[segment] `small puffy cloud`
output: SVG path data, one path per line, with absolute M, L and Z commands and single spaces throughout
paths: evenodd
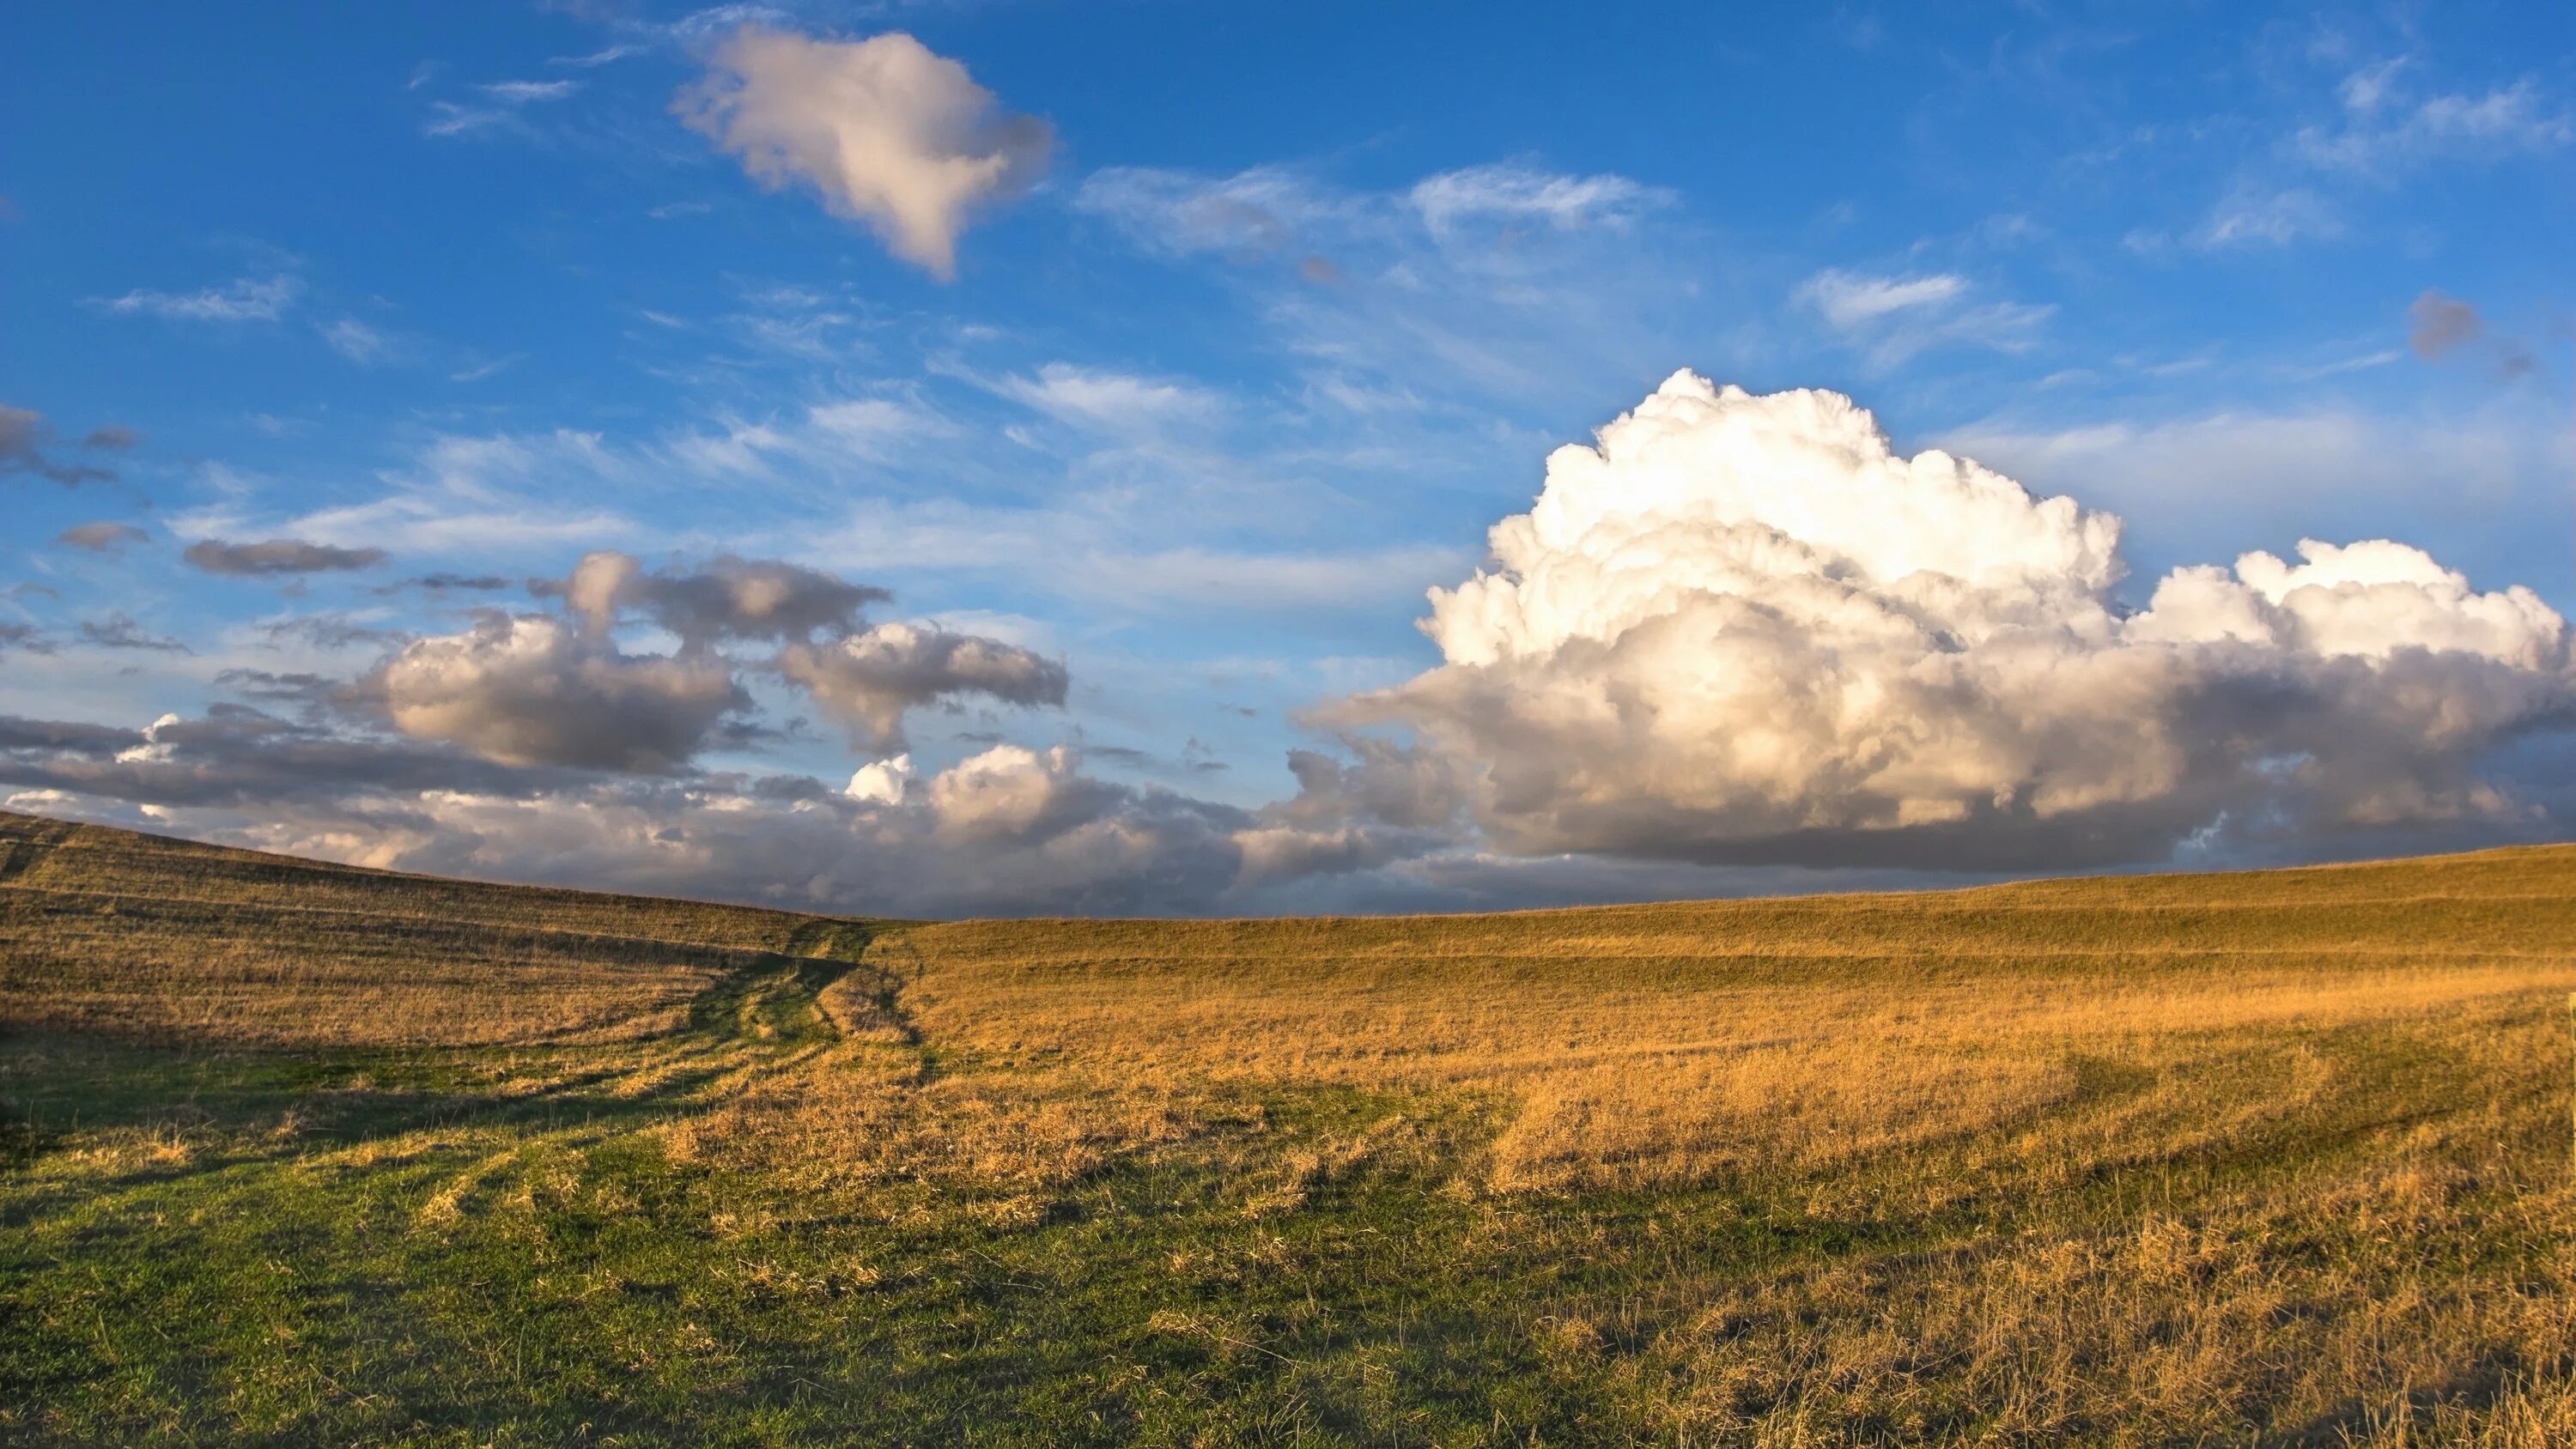
M 378 668 L 367 687 L 393 725 L 406 735 L 449 742 L 493 763 L 666 773 L 678 769 L 698 750 L 722 717 L 747 703 L 724 662 L 717 659 L 625 655 L 609 642 L 552 617 L 518 616 L 488 618 L 464 633 L 413 640 Z
M 2428 288 L 2408 307 L 2409 345 L 2420 358 L 2435 360 L 2480 337 L 2483 331 L 2482 321 L 2475 308 L 2465 302 Z
M 879 749 L 902 743 L 904 714 L 912 708 L 977 696 L 1019 706 L 1063 705 L 1069 680 L 1064 666 L 1027 649 L 990 638 L 952 632 L 933 626 L 896 622 L 819 645 L 792 644 L 781 650 L 776 664 L 784 677 L 808 690 L 819 705 L 851 731 L 853 737 Z
M 379 565 L 388 556 L 382 548 L 346 548 L 283 537 L 259 542 L 237 543 L 205 538 L 184 550 L 183 558 L 191 565 L 207 573 L 231 576 L 261 577 L 359 570 Z
M 1036 118 L 1009 113 L 955 61 L 936 55 L 908 34 L 892 32 L 859 41 L 834 41 L 749 25 L 718 46 L 708 76 L 682 92 L 674 107 L 686 123 L 741 159 L 748 174 L 772 189 L 798 182 L 813 186 L 831 211 L 867 224 L 895 254 L 946 280 L 954 275 L 956 241 L 975 210 L 1015 195 L 1042 171 L 1053 142 L 1048 126 Z
M 147 541 L 150 535 L 138 526 L 116 521 L 96 521 L 72 526 L 57 536 L 57 543 L 98 553 L 115 553 L 129 544 Z
M 1308 769 L 1305 828 L 1405 812 L 1420 821 L 1452 790 L 1487 838 L 1517 854 L 1584 852 L 1711 861 L 1953 868 L 2026 868 L 2159 859 L 2199 831 L 2273 840 L 2421 822 L 2520 818 L 2477 767 L 2505 743 L 2576 720 L 2565 625 L 2528 589 L 2484 592 L 2404 543 L 2302 544 L 2297 564 L 2255 552 L 2228 568 L 2176 569 L 2134 616 L 2117 607 L 2119 521 L 1939 451 L 1897 456 L 1867 411 L 1828 391 L 1755 396 L 1681 373 L 1587 446 L 1558 450 L 1537 505 L 1492 530 L 1495 571 L 1433 593 L 1427 631 L 1446 662 L 1412 680 L 1325 708 L 1321 723 L 1405 729 L 1418 759 L 1363 760 L 1355 784 L 1336 770 Z
M 855 771 L 843 793 L 850 799 L 864 803 L 898 805 L 902 803 L 914 770 L 909 753 L 900 753 L 889 758 L 869 763 Z
M 930 780 L 927 797 L 943 836 L 968 841 L 1025 837 L 1039 831 L 1055 808 L 1071 794 L 1077 782 L 1076 760 L 1068 748 L 1060 745 L 1042 752 L 1004 743 L 963 760 Z
M 2491 336 L 2480 313 L 2469 303 L 2428 288 L 2408 308 L 2408 343 L 2417 356 L 2426 361 L 2441 361 L 2468 350 L 2480 351 L 2491 359 L 2500 378 L 2513 378 L 2535 370 L 2538 362 L 2524 343 L 2509 336 Z
M 281 275 L 267 278 L 241 278 L 223 286 L 185 294 L 138 289 L 100 304 L 117 314 L 155 316 L 163 319 L 221 324 L 277 320 L 293 304 L 303 287 L 293 276 Z

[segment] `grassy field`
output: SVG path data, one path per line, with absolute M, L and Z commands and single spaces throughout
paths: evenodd
M 2302 871 L 2070 881 L 1966 891 L 1403 920 L 901 924 L 424 880 L 0 817 L 0 1443 L 1237 1444 L 2576 1444 L 2576 1191 L 2571 1191 L 2569 990 L 2576 989 L 2576 847 Z

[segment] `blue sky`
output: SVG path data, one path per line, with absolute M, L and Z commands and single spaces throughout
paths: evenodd
M 1797 779 L 1708 794 L 1703 776 L 1751 766 L 1545 734 L 1535 677 L 1485 678 L 1492 716 L 1422 683 L 1464 656 L 1420 628 L 1426 594 L 1491 566 L 1488 531 L 1550 486 L 1549 454 L 1636 408 L 1680 368 L 1754 393 L 1830 388 L 1872 411 L 1900 457 L 1938 446 L 2122 520 L 2119 575 L 2094 591 L 2111 616 L 2143 610 L 2170 571 L 2321 541 L 2402 540 L 2488 596 L 2518 585 L 2556 614 L 2576 606 L 2568 259 L 2576 247 L 2576 14 L 2563 7 L 1627 7 L 1138 5 L 202 7 L 135 16 L 44 6 L 13 26 L 17 78 L 0 99 L 0 485 L 8 505 L 0 714 L 125 734 L 24 737 L 1 784 L 26 807 L 417 868 L 934 910 L 1414 908 L 1934 879 L 1950 847 L 1882 848 L 1950 808 L 1881 779 L 1866 805 L 1815 782 L 1860 760 L 1845 737 Z M 2565 642 L 2483 648 L 2524 702 L 2411 761 L 2442 778 L 2407 805 L 2253 785 L 2410 726 L 2371 704 L 2317 740 L 2223 747 L 2237 783 L 2123 797 L 2156 817 L 2085 857 L 2107 867 L 2296 858 L 2563 833 Z M 904 106 L 865 91 L 893 33 L 919 43 L 911 74 L 976 113 L 959 147 L 1008 173 L 935 216 L 930 261 L 792 162 L 765 179 L 689 95 L 732 94 L 730 117 L 836 136 L 833 106 Z M 758 629 L 690 636 L 667 601 L 730 557 L 888 590 L 826 635 L 900 622 L 992 646 L 1015 680 L 905 658 L 898 730 L 862 729 L 782 668 Z M 386 661 L 515 615 L 556 621 L 543 668 L 608 678 L 706 647 L 733 705 L 683 703 L 654 757 L 530 744 L 492 720 L 487 671 L 414 708 Z M 1446 813 L 1355 805 L 1291 767 L 1291 750 L 1370 769 L 1357 730 L 1460 791 Z M 404 751 L 405 767 L 316 792 L 312 759 L 208 793 L 186 721 L 257 750 Z M 2044 763 L 1990 791 L 2019 845 L 1964 852 L 1984 872 L 2049 868 Z M 582 645 L 561 579 L 594 550 L 629 554 L 645 579 Z M 1661 760 L 1631 779 L 1607 764 L 1532 806 L 1497 750 Z M 811 856 L 818 812 L 913 859 L 917 880 L 869 855 L 782 885 L 777 861 Z M 2451 631 L 2332 646 L 2312 620 L 2280 635 L 2296 662 L 2458 649 Z M 966 822 L 965 787 L 1019 771 L 1044 798 L 1008 836 Z M 913 771 L 900 830 L 838 791 L 899 746 Z M 650 673 L 548 711 L 672 705 Z M 1655 741 L 1743 728 L 1662 702 L 1638 728 Z M 795 798 L 804 812 L 753 847 L 710 830 Z M 2035 738 L 2035 706 L 2001 689 L 1983 715 Z M 745 34 L 778 41 L 778 72 L 727 68 Z M 1558 652 L 1548 687 L 1622 700 L 1616 671 L 1570 685 Z M 1795 794 L 1796 830 L 1740 824 Z M 1286 834 L 1297 865 L 1251 862 Z

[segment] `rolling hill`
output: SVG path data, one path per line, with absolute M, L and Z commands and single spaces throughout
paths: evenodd
M 0 1438 L 10 1442 L 645 1443 L 2576 1443 L 2576 1193 L 2571 1193 L 2568 992 L 2576 987 L 2576 846 L 2303 870 L 2055 881 L 1971 890 L 1406 919 L 899 923 L 400 876 L 0 814 Z

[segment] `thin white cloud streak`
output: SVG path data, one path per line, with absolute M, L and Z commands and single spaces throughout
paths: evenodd
M 1957 275 L 1883 276 L 1831 268 L 1815 273 L 1797 288 L 1792 299 L 1814 310 L 1835 332 L 1864 349 L 1879 367 L 1893 367 L 1928 349 L 1949 344 L 1976 345 L 2003 352 L 2027 351 L 2056 308 L 2004 301 L 1969 306 L 1970 283 Z
M 2517 155 L 2544 155 L 2576 143 L 2576 122 L 2565 105 L 2552 103 L 2529 78 L 2479 94 L 2453 92 L 2400 101 L 2398 67 L 2389 65 L 2353 72 L 2340 89 L 2348 114 L 2340 125 L 2303 127 L 2291 141 L 2291 154 L 2317 168 L 2374 177 L 2447 157 L 2493 161 Z
M 637 484 L 632 463 L 608 448 L 596 434 L 559 430 L 550 434 L 437 437 L 419 449 L 407 466 L 382 474 L 388 491 L 372 499 L 284 514 L 249 507 L 250 495 L 230 490 L 209 505 L 174 513 L 169 526 L 181 537 L 289 535 L 344 547 L 380 546 L 397 539 L 408 555 L 484 555 L 524 558 L 581 546 L 636 540 L 645 530 L 605 503 L 582 502 L 579 493 L 630 490 Z
M 1644 212 L 1673 204 L 1675 193 L 1611 174 L 1578 177 L 1548 173 L 1524 165 L 1493 164 L 1440 173 L 1415 184 L 1406 195 L 1433 234 L 1447 237 L 1468 219 L 1533 220 L 1566 230 L 1594 227 L 1624 228 Z
M 527 107 L 566 100 L 578 92 L 583 84 L 575 80 L 509 81 L 480 84 L 471 88 L 484 99 L 481 103 L 469 104 L 441 100 L 431 102 L 431 118 L 422 124 L 423 135 L 449 139 L 480 136 L 502 131 L 526 131 L 522 113 Z
M 281 275 L 265 278 L 241 278 L 223 286 L 183 294 L 137 289 L 98 304 L 116 314 L 153 316 L 173 320 L 222 324 L 278 320 L 293 304 L 302 291 L 302 284 L 292 276 Z
M 1456 409 L 1560 398 L 1577 379 L 1631 385 L 1638 358 L 1673 355 L 1682 313 L 1723 306 L 1694 257 L 1685 261 L 1677 247 L 1696 237 L 1669 193 L 1622 176 L 1563 174 L 1512 164 L 1441 172 L 1396 189 L 1352 190 L 1303 169 L 1273 166 L 1215 175 L 1132 167 L 1103 169 L 1086 178 L 1073 203 L 1148 254 L 1176 261 L 1216 258 L 1256 311 L 1257 325 L 1308 372 L 1328 373 L 1363 391 L 1412 394 L 1435 417 Z
M 1798 289 L 1799 298 L 1812 304 L 1832 326 L 1849 331 L 1902 311 L 1937 307 L 1957 299 L 1968 287 L 1964 280 L 1948 273 L 1906 278 L 1868 276 L 1830 268 L 1813 276 Z
M 381 332 L 356 318 L 343 316 L 318 329 L 328 346 L 345 358 L 362 366 L 374 366 L 390 360 L 397 354 L 397 346 Z
M 2302 187 L 2278 189 L 2241 185 L 2224 196 L 2190 240 L 2194 246 L 2207 250 L 2256 246 L 2285 247 L 2301 241 L 2330 239 L 2343 235 L 2344 225 L 2332 207 L 2313 190 Z
M 1033 376 L 1007 375 L 988 384 L 995 392 L 1063 424 L 1103 433 L 1130 436 L 1155 433 L 1171 426 L 1212 422 L 1222 412 L 1222 401 L 1215 393 L 1184 383 L 1059 362 L 1044 363 Z

